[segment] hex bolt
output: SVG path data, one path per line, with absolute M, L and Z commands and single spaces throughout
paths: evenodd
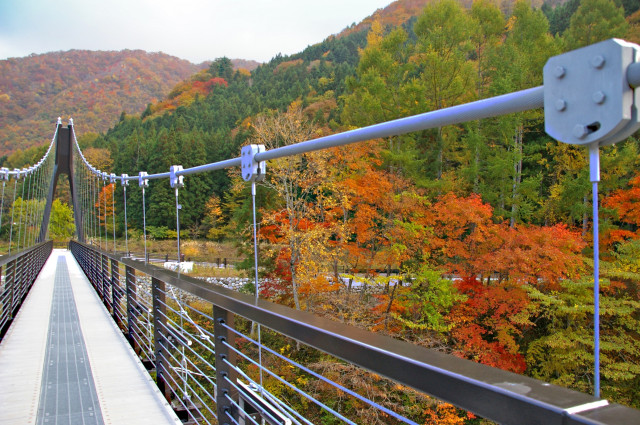
M 587 126 L 580 124 L 576 124 L 573 130 L 573 134 L 576 138 L 581 139 L 585 138 L 589 133 Z
M 556 78 L 560 79 L 564 77 L 566 73 L 566 69 L 565 68 L 561 66 L 557 66 L 554 71 Z
M 597 69 L 601 69 L 605 64 L 605 60 L 603 56 L 600 55 L 596 55 L 598 56 L 593 57 L 591 61 L 592 66 Z
M 559 111 L 563 111 L 567 108 L 567 104 L 565 100 L 561 99 L 557 99 L 555 102 L 555 106 L 558 112 Z
M 593 102 L 597 104 L 601 104 L 605 102 L 606 96 L 602 91 L 598 91 L 594 93 L 593 92 L 592 98 Z

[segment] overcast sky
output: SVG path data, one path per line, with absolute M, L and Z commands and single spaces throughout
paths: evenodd
M 161 51 L 196 63 L 221 57 L 250 59 L 266 62 L 278 53 L 293 54 L 303 50 L 306 46 L 320 42 L 327 37 L 370 15 L 377 9 L 390 4 L 393 0 L 54 0 L 0 0 L 0 59 L 26 56 L 30 54 L 75 49 L 102 50 L 141 49 L 151 52 Z

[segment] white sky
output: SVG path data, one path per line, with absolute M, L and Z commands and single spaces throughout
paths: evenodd
M 74 49 L 101 50 L 141 49 L 151 52 L 161 51 L 196 63 L 221 57 L 249 59 L 266 62 L 278 53 L 291 54 L 299 52 L 309 45 L 317 43 L 372 14 L 375 10 L 390 4 L 393 0 L 0 0 L 0 59 L 26 56 L 30 54 Z

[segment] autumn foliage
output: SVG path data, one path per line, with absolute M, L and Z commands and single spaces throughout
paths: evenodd
M 50 141 L 56 118 L 61 115 L 65 120 L 71 116 L 83 132 L 98 132 L 107 130 L 116 123 L 122 112 L 133 114 L 140 113 L 148 103 L 165 97 L 174 85 L 187 78 L 202 67 L 162 53 L 147 53 L 139 50 L 115 52 L 95 52 L 79 50 L 67 51 L 0 60 L 0 154 L 10 153 L 18 148 L 23 149 Z
M 627 239 L 636 239 L 640 238 L 640 174 L 629 181 L 629 187 L 625 189 L 620 189 L 607 196 L 603 201 L 603 206 L 612 209 L 616 218 L 620 225 L 609 230 L 605 240 L 610 243 L 618 242 Z
M 504 283 L 495 283 L 483 284 L 472 276 L 468 276 L 454 283 L 459 292 L 467 297 L 466 301 L 456 304 L 450 311 L 449 318 L 453 325 L 451 334 L 456 343 L 456 354 L 485 364 L 523 374 L 526 368 L 525 357 L 521 354 L 519 341 L 525 328 L 532 325 L 528 319 L 529 300 L 526 292 L 517 286 Z
M 227 87 L 228 83 L 224 78 L 218 77 L 211 77 L 205 70 L 191 77 L 191 79 L 176 85 L 168 95 L 166 100 L 151 105 L 147 111 L 147 117 L 153 117 L 168 111 L 172 111 L 181 106 L 188 106 L 192 104 L 198 96 L 204 97 L 211 93 L 217 87 Z

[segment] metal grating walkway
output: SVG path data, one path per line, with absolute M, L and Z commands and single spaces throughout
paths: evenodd
M 15 425 L 83 424 L 87 425 L 144 424 L 176 424 L 180 423 L 110 317 L 70 253 L 65 250 L 54 250 L 0 346 L 0 423 Z
M 56 269 L 46 351 L 37 420 L 37 425 L 44 425 L 60 423 L 74 423 L 90 425 L 103 425 L 102 416 L 93 378 L 87 356 L 86 347 L 81 330 L 65 257 L 59 255 Z

